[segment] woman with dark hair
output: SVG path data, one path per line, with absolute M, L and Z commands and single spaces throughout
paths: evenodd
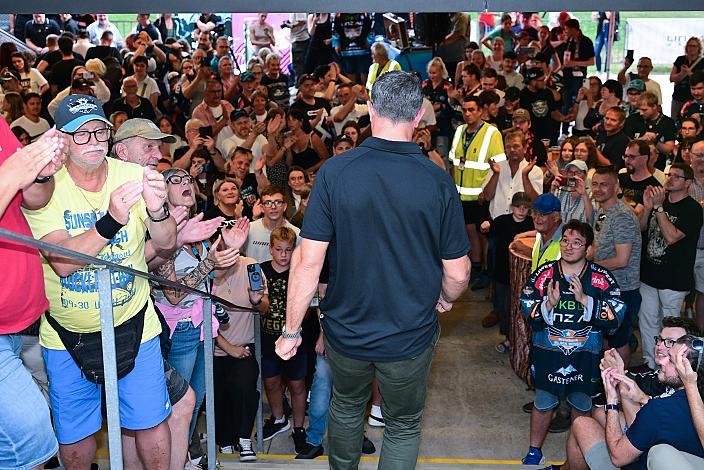
M 7 42 L 0 44 L 0 70 L 4 70 L 6 68 L 10 68 L 12 64 L 11 57 L 13 53 L 17 52 L 17 46 L 12 42 Z
M 20 52 L 15 52 L 11 54 L 11 65 L 20 75 L 22 87 L 24 91 L 37 93 L 41 95 L 45 93 L 49 90 L 49 86 L 48 82 L 40 72 L 35 68 L 31 67 L 24 54 Z
M 308 29 L 311 39 L 307 54 L 305 58 L 304 69 L 305 73 L 312 73 L 317 66 L 333 62 L 332 33 L 332 22 L 330 13 L 316 13 L 308 15 Z
M 28 132 L 23 128 L 20 126 L 15 126 L 11 128 L 11 130 L 21 144 L 24 146 L 28 145 L 30 142 L 30 136 Z
M 289 167 L 295 166 L 299 166 L 308 172 L 315 172 L 324 162 L 329 156 L 328 151 L 321 139 L 312 129 L 306 116 L 302 110 L 298 109 L 291 109 L 287 115 L 287 124 L 289 131 L 284 136 L 284 142 L 283 144 L 286 149 L 286 162 Z
M 2 107 L 3 115 L 8 124 L 13 122 L 24 115 L 24 102 L 21 93 L 13 92 L 9 92 L 5 94 Z
M 302 197 L 301 196 L 301 192 L 305 186 L 311 182 L 306 171 L 302 167 L 292 166 L 288 173 L 285 189 L 285 197 L 287 204 L 286 218 L 290 220 L 290 219 L 301 206 Z
M 359 126 L 357 122 L 353 120 L 345 122 L 341 130 L 342 134 L 346 136 L 352 140 L 356 148 L 361 142 L 360 138 L 361 136 L 361 131 Z
M 164 143 L 161 145 L 160 150 L 163 156 L 171 162 L 172 161 L 175 150 L 185 145 L 186 145 L 185 136 L 182 130 L 170 117 L 164 115 L 157 120 L 156 123 L 162 133 L 173 135 L 176 139 L 176 141 L 170 144 Z
M 623 106 L 622 96 L 623 94 L 623 88 L 617 80 L 610 79 L 604 82 L 600 89 L 600 99 L 597 100 L 589 111 L 584 119 L 584 124 L 587 128 L 591 128 L 596 132 L 595 126 L 600 125 L 609 108 Z

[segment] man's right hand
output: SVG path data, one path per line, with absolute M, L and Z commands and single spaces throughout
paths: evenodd
M 547 287 L 548 295 L 548 301 L 551 305 L 549 310 L 555 307 L 559 301 L 560 297 L 560 286 L 558 281 L 548 281 Z
M 443 298 L 442 293 L 441 293 L 438 300 L 436 304 L 436 309 L 439 313 L 443 313 L 448 312 L 452 309 L 453 305 L 454 304 L 450 302 Z
M 129 222 L 129 214 L 130 210 L 142 197 L 143 185 L 142 181 L 135 180 L 124 183 L 113 190 L 110 196 L 109 211 L 112 217 L 120 224 L 125 225 Z
M 2 164 L 2 172 L 8 183 L 15 185 L 15 191 L 25 189 L 31 185 L 39 175 L 50 176 L 46 173 L 49 169 L 57 170 L 62 166 L 65 159 L 65 140 L 59 135 L 54 135 L 55 131 L 51 130 L 35 142 L 19 149 Z

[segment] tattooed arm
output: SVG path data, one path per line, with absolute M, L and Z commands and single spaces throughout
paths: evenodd
M 195 288 L 203 281 L 215 267 L 215 261 L 209 257 L 205 258 L 196 266 L 194 270 L 181 278 L 177 278 L 174 263 L 175 254 L 163 264 L 156 268 L 156 274 L 167 279 L 177 282 L 188 287 Z M 168 287 L 162 287 L 165 298 L 172 304 L 176 305 L 182 301 L 189 293 Z

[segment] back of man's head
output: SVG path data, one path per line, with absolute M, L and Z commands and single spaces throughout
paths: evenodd
M 371 101 L 375 114 L 380 117 L 389 120 L 395 124 L 412 122 L 417 116 L 422 107 L 423 97 L 420 80 L 413 74 L 401 71 L 391 71 L 380 76 L 372 85 Z
M 63 56 L 72 56 L 73 46 L 73 40 L 67 37 L 62 36 L 58 38 L 58 46 Z

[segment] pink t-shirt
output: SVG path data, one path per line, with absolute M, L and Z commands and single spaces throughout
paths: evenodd
M 0 265 L 3 269 L 2 289 L 0 287 L 0 334 L 10 334 L 19 332 L 35 322 L 49 306 L 45 293 L 43 275 L 40 256 L 38 250 L 0 239 Z M 22 191 L 15 195 L 4 214 L 0 215 L 0 227 L 7 230 L 32 237 L 29 226 L 21 210 Z M 4 163 L 21 145 L 4 119 L 0 117 L 0 165 Z

